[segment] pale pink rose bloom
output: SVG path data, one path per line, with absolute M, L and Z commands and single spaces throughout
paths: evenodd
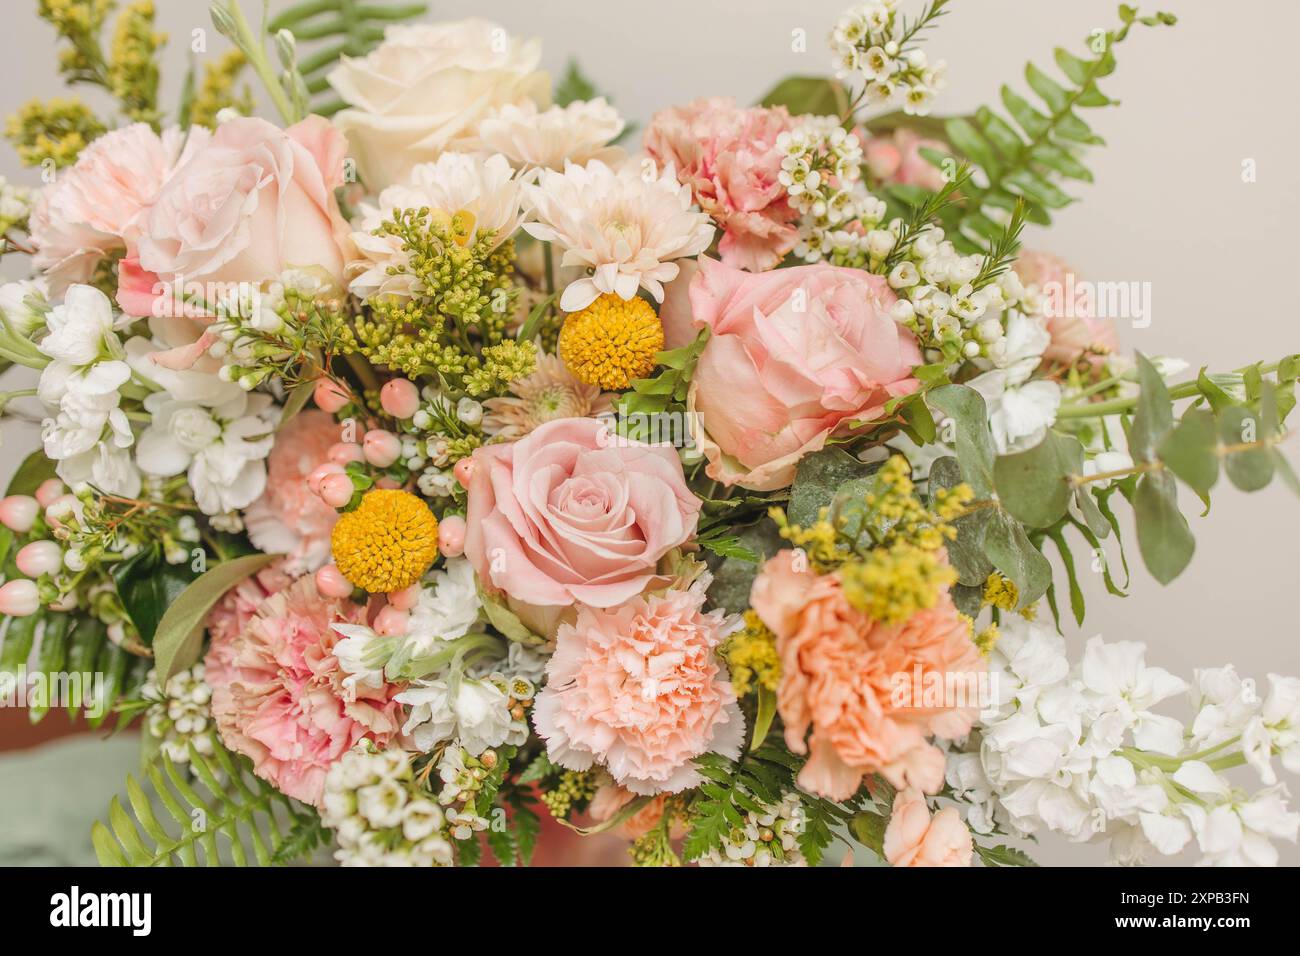
M 328 768 L 361 739 L 370 739 L 382 749 L 399 731 L 402 707 L 394 698 L 401 685 L 343 685 L 348 673 L 342 670 L 332 648 L 342 636 L 332 629 L 332 623 L 365 624 L 365 606 L 321 597 L 311 577 L 304 577 L 288 588 L 266 599 L 244 629 L 233 637 L 213 640 L 205 661 L 207 679 L 212 688 L 211 712 L 225 746 L 252 759 L 255 772 L 288 796 L 319 806 Z
M 961 618 L 946 591 L 933 608 L 920 610 L 900 625 L 888 626 L 872 620 L 847 603 L 838 577 L 796 569 L 793 551 L 781 551 L 760 570 L 751 593 L 751 605 L 776 636 L 783 671 L 777 697 L 787 745 L 793 752 L 811 754 L 798 779 L 803 789 L 834 800 L 844 800 L 856 792 L 864 775 L 881 773 L 899 790 L 911 785 L 931 794 L 943 787 L 944 755 L 927 740 L 936 735 L 951 739 L 967 734 L 978 714 L 978 701 L 967 699 L 962 706 L 944 706 L 948 701 L 896 700 L 898 675 L 912 681 L 919 670 L 923 682 L 935 679 L 976 689 L 985 665 L 970 636 L 969 624 Z
M 267 598 L 287 588 L 294 579 L 284 571 L 284 559 L 276 559 L 256 573 L 240 582 L 225 593 L 212 608 L 207 619 L 207 628 L 213 640 L 229 641 L 234 639 L 249 623 Z
M 712 751 L 735 759 L 744 739 L 744 722 L 731 686 L 714 652 L 728 631 L 723 611 L 702 612 L 703 589 L 697 588 L 636 597 L 607 611 L 580 606 L 575 623 L 560 625 L 555 651 L 546 668 L 547 682 L 535 703 L 533 721 L 552 761 L 571 770 L 585 770 L 597 763 L 606 769 L 617 784 L 638 795 L 680 792 L 703 781 L 693 759 Z
M 710 478 L 756 490 L 773 490 L 791 484 L 800 458 L 822 448 L 830 437 L 851 432 L 854 422 L 880 418 L 887 400 L 912 393 L 919 384 L 910 372 L 922 359 L 913 335 L 889 315 L 896 298 L 885 279 L 859 270 L 820 264 L 750 274 L 702 256 L 688 293 L 694 328 L 707 326 L 713 331 L 696 368 L 689 395 L 690 408 L 702 415 L 704 431 L 701 442 Z M 680 339 L 681 319 L 675 302 L 665 326 L 671 325 Z
M 891 133 L 872 137 L 864 135 L 864 160 L 875 180 L 890 184 L 918 186 L 933 192 L 939 192 L 946 183 L 942 170 L 929 162 L 920 152 L 923 148 L 949 154 L 950 148 L 941 141 L 922 137 L 912 129 L 898 128 Z
M 31 239 L 36 249 L 32 264 L 49 276 L 52 296 L 58 296 L 69 285 L 91 280 L 100 261 L 114 252 L 126 249 L 139 236 L 142 216 L 156 198 L 175 166 L 205 144 L 210 134 L 200 127 L 187 135 L 173 126 L 159 135 L 148 124 L 136 123 L 102 135 L 84 149 L 72 167 L 59 173 L 54 182 L 41 191 L 30 218 Z
M 176 170 L 140 222 L 140 236 L 125 258 L 117 302 L 130 315 L 174 314 L 182 310 L 173 299 L 175 286 L 184 282 L 184 292 L 196 287 L 206 302 L 225 298 L 244 286 L 256 288 L 292 268 L 315 272 L 342 289 L 348 228 L 339 211 L 333 190 L 342 184 L 346 141 L 320 116 L 310 116 L 284 131 L 259 118 L 236 118 L 220 125 L 203 147 L 192 151 Z M 197 358 L 198 344 L 183 356 Z M 214 340 L 205 332 L 203 350 Z
M 1044 360 L 1071 365 L 1085 358 L 1096 368 L 1100 368 L 1105 356 L 1118 350 L 1118 335 L 1113 320 L 1095 315 L 1095 302 L 1091 296 L 1081 295 L 1075 287 L 1083 281 L 1063 260 L 1049 253 L 1029 250 L 1020 253 L 1014 265 L 1014 270 L 1025 285 L 1036 285 L 1043 296 L 1046 319 L 1051 341 L 1044 353 Z M 1075 297 L 1070 301 L 1072 288 Z
M 339 515 L 307 487 L 307 476 L 327 459 L 329 448 L 340 440 L 340 427 L 331 415 L 318 409 L 304 409 L 281 427 L 267 462 L 267 487 L 265 493 L 245 510 L 244 517 L 250 540 L 261 552 L 286 554 L 285 571 L 294 575 L 315 572 L 330 556 L 330 535 Z
M 908 789 L 896 795 L 884 837 L 883 848 L 885 857 L 893 867 L 971 867 L 973 855 L 973 841 L 969 830 L 954 807 L 946 807 L 931 816 L 925 797 L 915 789 Z
M 773 268 L 796 243 L 799 235 L 793 223 L 799 214 L 791 207 L 784 187 L 778 181 L 783 156 L 776 146 L 776 138 L 795 124 L 785 108 L 738 107 L 733 99 L 713 96 L 655 113 L 643 137 L 646 152 L 662 165 L 675 164 L 679 180 L 690 186 L 696 201 L 725 231 L 718 249 L 724 264 L 756 272 Z
M 666 553 L 687 541 L 695 531 L 701 502 L 687 487 L 678 453 L 668 445 L 652 446 L 620 438 L 595 418 L 567 418 L 544 423 L 518 442 L 485 446 L 475 451 L 469 488 L 465 552 L 484 586 L 531 606 L 566 607 L 576 602 L 603 608 L 621 603 L 657 581 L 657 563 Z

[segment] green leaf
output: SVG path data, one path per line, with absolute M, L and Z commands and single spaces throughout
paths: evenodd
M 539 332 L 542 322 L 560 293 L 551 293 L 536 304 L 520 327 L 516 337 L 518 341 L 532 341 Z
M 1169 393 L 1163 379 L 1155 366 L 1139 351 L 1136 356 L 1140 393 L 1129 436 L 1129 449 L 1135 460 L 1147 463 L 1156 459 L 1159 446 L 1173 428 L 1173 408 Z
M 194 573 L 188 564 L 174 565 L 165 562 L 157 548 L 146 548 L 113 568 L 112 575 L 123 605 L 145 646 L 151 645 L 163 616 L 194 579 Z
M 983 864 L 992 867 L 1038 867 L 1036 863 L 1022 851 L 1005 845 L 986 847 L 976 843 L 975 848 Z
M 290 393 L 282 409 L 278 427 L 281 427 L 294 418 L 304 407 L 314 392 L 315 382 L 303 381 L 298 384 Z
M 1174 478 L 1166 472 L 1154 472 L 1143 475 L 1138 481 L 1133 501 L 1140 552 L 1149 571 L 1161 584 L 1168 584 L 1184 570 L 1193 556 L 1195 544 L 1186 520 L 1178 508 Z
M 707 595 L 713 605 L 735 612 L 741 611 L 749 606 L 749 597 L 752 584 L 762 562 L 773 555 L 786 544 L 772 521 L 766 518 L 741 531 L 736 537 L 739 545 L 759 558 L 757 563 L 744 558 L 728 557 L 713 569 L 713 580 L 708 589 Z
M 509 640 L 528 646 L 538 646 L 546 643 L 546 639 L 530 630 L 514 612 L 499 598 L 483 590 L 480 585 L 479 596 L 481 605 L 488 622 Z
M 1055 544 L 1062 560 L 1066 573 L 1072 612 L 1078 625 L 1083 625 L 1085 613 L 1085 599 L 1079 584 L 1073 556 L 1063 533 L 1060 529 L 1053 529 L 1048 532 L 1048 536 Z
M 1205 409 L 1189 409 L 1175 428 L 1160 444 L 1157 453 L 1159 458 L 1175 475 L 1189 486 L 1208 505 L 1210 491 L 1217 481 L 1219 472 L 1218 437 L 1213 414 Z
M 757 750 L 765 741 L 776 713 L 776 696 L 773 691 L 760 685 L 757 689 L 757 707 L 749 750 Z
M 811 114 L 816 115 L 843 115 L 849 104 L 848 94 L 843 85 L 837 81 L 819 77 L 804 77 L 796 76 L 784 79 L 761 98 L 760 105 L 765 107 L 784 106 L 793 115 Z
M 582 72 L 576 60 L 571 58 L 568 62 L 564 73 L 555 89 L 553 97 L 555 104 L 562 107 L 576 101 L 587 101 L 597 96 L 597 91 L 595 86 Z
M 850 480 L 867 476 L 874 472 L 879 465 L 865 463 L 837 446 L 807 455 L 799 462 L 786 515 L 791 523 L 806 527 L 817 521 L 821 508 L 830 506 L 841 486 Z
M 869 811 L 863 811 L 854 815 L 850 824 L 850 828 L 855 838 L 865 847 L 873 851 L 879 856 L 884 857 L 883 845 L 885 832 L 889 822 L 888 817 L 880 813 Z
M 227 591 L 276 559 L 278 555 L 261 553 L 234 559 L 213 567 L 175 595 L 158 622 L 156 631 L 152 634 L 156 675 L 160 685 L 176 673 L 190 666 L 197 658 L 201 647 L 203 630 L 209 611 Z
M 982 508 L 957 519 L 953 524 L 958 536 L 947 544 L 948 557 L 954 568 L 958 571 L 960 584 L 981 589 L 994 568 L 983 550 L 986 528 L 994 509 Z M 963 481 L 956 457 L 946 456 L 932 463 L 929 476 L 931 499 L 938 488 L 952 488 Z
M 1225 450 L 1224 469 L 1231 483 L 1240 490 L 1249 492 L 1259 490 L 1268 485 L 1273 476 L 1275 458 L 1268 447 L 1261 445 L 1253 448 L 1235 450 L 1230 447 Z M 1234 446 L 1253 443 L 1270 436 L 1263 421 L 1246 407 L 1234 406 L 1223 410 L 1219 422 L 1219 433 L 1225 446 Z
M 1020 608 L 1029 606 L 1046 592 L 1051 583 L 1051 565 L 1029 539 L 1020 523 L 1000 510 L 992 513 L 985 534 L 985 553 L 994 566 L 1016 585 L 1020 596 Z
M 997 458 L 994 468 L 994 483 L 1003 508 L 1029 527 L 1045 527 L 1055 524 L 1066 512 L 1071 494 L 1070 478 L 1082 471 L 1083 449 L 1077 438 L 1049 430 L 1039 444 L 1025 451 Z
M 927 403 L 946 419 L 950 419 L 954 429 L 953 442 L 964 480 L 969 483 L 977 498 L 989 498 L 994 488 L 994 446 L 989 428 L 987 410 L 983 397 L 973 389 L 962 385 L 946 385 L 926 392 Z
M 55 476 L 55 463 L 46 456 L 43 450 L 37 450 L 26 457 L 15 472 L 7 488 L 6 495 L 34 495 L 38 487 L 46 480 Z

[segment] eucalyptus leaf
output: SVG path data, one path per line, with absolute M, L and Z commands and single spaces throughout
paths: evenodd
M 1206 409 L 1191 409 L 1185 412 L 1177 426 L 1160 444 L 1158 451 L 1159 458 L 1175 475 L 1189 486 L 1209 506 L 1208 494 L 1218 479 L 1219 469 L 1218 438 L 1214 415 Z
M 764 518 L 755 524 L 740 531 L 736 536 L 738 544 L 750 552 L 760 557 L 758 563 L 736 557 L 725 558 L 713 568 L 713 579 L 708 589 L 708 597 L 713 606 L 737 612 L 749 607 L 749 597 L 753 582 L 763 562 L 787 544 L 771 520 Z
M 1002 511 L 994 511 L 985 532 L 985 553 L 994 566 L 1015 584 L 1020 595 L 1020 608 L 1029 606 L 1046 592 L 1052 581 L 1051 565 L 1030 540 L 1019 522 Z
M 1268 447 L 1262 445 L 1244 449 L 1225 448 L 1224 469 L 1229 479 L 1236 488 L 1247 492 L 1259 490 L 1270 484 L 1274 471 L 1274 458 Z M 1237 446 L 1262 440 L 1268 434 L 1260 418 L 1246 407 L 1234 406 L 1224 410 L 1219 419 L 1219 434 L 1225 446 Z
M 1066 512 L 1071 494 L 1070 478 L 1082 471 L 1083 449 L 1078 439 L 1049 430 L 1042 441 L 1029 450 L 997 458 L 994 467 L 994 480 L 1001 506 L 1029 527 L 1047 527 L 1056 523 Z
M 983 397 L 973 389 L 962 385 L 945 385 L 926 392 L 926 402 L 946 419 L 951 419 L 955 433 L 952 440 L 964 479 L 970 485 L 977 498 L 988 498 L 994 490 L 994 447 L 988 423 L 988 413 Z
M 1187 522 L 1177 505 L 1176 481 L 1169 473 L 1154 472 L 1143 475 L 1138 482 L 1133 500 L 1140 553 L 1149 571 L 1161 584 L 1168 584 L 1186 568 L 1194 553 L 1195 543 Z
M 948 557 L 959 576 L 959 584 L 981 589 L 994 567 L 984 552 L 984 539 L 987 525 L 996 509 L 982 508 L 955 520 L 953 524 L 958 536 L 947 544 Z M 929 477 L 932 502 L 937 489 L 954 487 L 962 481 L 959 465 L 955 457 L 947 456 L 932 463 Z
M 792 524 L 807 526 L 817 521 L 821 508 L 830 506 L 841 486 L 853 479 L 864 477 L 875 471 L 878 465 L 864 463 L 837 446 L 806 455 L 799 464 L 791 491 L 791 496 L 786 515 Z
M 1138 382 L 1141 389 L 1129 436 L 1129 449 L 1135 460 L 1145 462 L 1156 460 L 1158 447 L 1173 428 L 1173 408 L 1167 387 L 1157 369 L 1141 352 L 1136 354 L 1138 373 Z

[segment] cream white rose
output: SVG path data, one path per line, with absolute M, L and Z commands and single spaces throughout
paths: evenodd
M 544 108 L 550 103 L 550 75 L 537 70 L 541 54 L 540 41 L 515 39 L 492 21 L 473 18 L 449 23 L 389 26 L 383 43 L 363 58 L 344 57 L 328 76 L 329 83 L 349 106 L 334 117 L 335 125 L 346 134 L 360 177 L 373 194 L 396 182 L 404 181 L 414 165 L 434 160 L 444 151 L 475 138 L 480 120 L 499 107 L 530 101 Z

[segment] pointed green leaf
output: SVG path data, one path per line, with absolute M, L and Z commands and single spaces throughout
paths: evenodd
M 1176 578 L 1189 564 L 1195 549 L 1195 543 L 1187 522 L 1177 506 L 1176 481 L 1166 472 L 1154 472 L 1143 475 L 1138 482 L 1133 501 L 1140 552 L 1149 571 L 1161 584 L 1167 584 Z

